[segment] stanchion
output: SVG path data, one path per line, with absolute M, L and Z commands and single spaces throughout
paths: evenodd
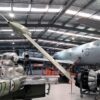
M 70 71 L 71 82 L 71 95 L 72 93 L 73 86 L 72 85 L 73 85 L 72 82 L 72 76 Z

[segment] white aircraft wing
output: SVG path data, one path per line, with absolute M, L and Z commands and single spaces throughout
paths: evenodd
M 38 61 L 43 62 L 51 62 L 47 59 L 45 58 L 41 58 L 31 57 L 28 59 L 34 62 L 35 61 L 40 62 Z M 57 61 L 58 63 L 65 64 L 73 64 L 75 62 L 68 60 L 54 60 Z M 25 59 L 21 56 L 19 56 L 19 60 L 23 60 Z

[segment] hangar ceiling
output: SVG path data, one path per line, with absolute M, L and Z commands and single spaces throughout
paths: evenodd
M 28 27 L 29 29 L 32 33 L 32 38 L 36 40 L 39 44 L 45 48 L 52 50 L 61 50 L 66 49 L 70 47 L 77 46 L 85 43 L 90 42 L 94 40 L 100 39 L 100 31 L 94 28 L 89 27 L 82 24 L 78 23 L 78 20 L 81 18 L 85 18 L 95 20 L 99 22 L 100 20 L 100 1 L 98 0 L 0 0 L 0 13 L 2 14 L 10 20 L 13 20 L 18 22 Z M 21 36 L 18 35 L 14 32 L 12 30 L 7 24 L 3 18 L 1 16 L 0 19 L 0 50 L 16 48 L 31 48 L 32 46 L 30 43 Z

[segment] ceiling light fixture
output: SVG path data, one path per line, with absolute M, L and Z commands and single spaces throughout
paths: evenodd
M 48 10 L 48 5 L 44 8 L 31 8 L 31 11 L 34 12 L 47 12 Z
M 98 15 L 93 15 L 91 18 L 93 19 L 100 20 L 100 16 Z
M 11 7 L 0 7 L 0 11 L 11 11 Z
M 16 7 L 13 7 L 13 11 L 20 12 L 27 12 L 31 9 L 29 8 Z
M 0 29 L 0 32 L 12 32 L 14 30 L 10 29 Z M 29 29 L 29 31 L 33 31 L 40 32 L 45 30 L 43 29 Z
M 72 40 L 75 40 L 75 37 L 72 37 Z
M 0 29 L 0 32 L 10 32 L 14 30 L 11 29 Z
M 13 18 L 15 17 L 14 13 L 9 13 L 9 15 L 12 19 Z
M 39 7 L 35 8 L 37 7 L 31 7 L 31 5 L 30 3 L 28 7 L 13 7 L 13 11 L 18 12 L 27 12 L 31 10 L 31 12 L 35 12 L 40 13 L 38 12 L 43 12 L 56 13 L 61 11 L 62 10 L 62 6 L 58 8 L 49 8 L 49 5 L 47 5 L 43 8 L 37 8 Z M 11 11 L 11 7 L 0 7 L 0 11 Z
M 86 18 L 91 16 L 93 14 L 82 12 L 80 12 L 76 15 L 82 17 L 86 17 Z
M 79 12 L 75 10 L 68 9 L 65 13 L 65 14 L 74 15 L 81 17 L 86 17 L 86 18 L 90 17 L 92 19 L 96 20 L 100 20 L 100 16 L 98 15 L 93 15 L 92 17 L 92 14 L 84 12 L 83 11 Z
M 33 32 L 37 31 L 35 32 L 41 32 L 45 30 L 43 29 L 29 29 L 29 31 L 35 31 Z
M 12 44 L 15 44 L 15 42 L 12 42 Z
M 68 9 L 65 13 L 67 14 L 74 15 L 79 12 L 77 11 Z
M 30 3 L 28 7 L 13 7 L 13 11 L 20 12 L 26 12 L 30 11 L 31 7 Z
M 11 32 L 11 36 L 14 36 L 16 34 L 12 33 Z
M 90 36 L 86 36 L 85 34 L 85 36 L 80 34 L 68 33 L 70 32 L 57 31 L 49 29 L 48 32 L 57 34 L 61 34 L 69 36 L 79 37 L 91 39 L 98 39 L 96 40 L 100 39 L 99 37 Z M 45 30 L 43 29 L 29 29 L 29 31 L 41 32 Z M 14 30 L 10 29 L 1 29 L 0 31 L 3 32 L 12 32 Z
M 28 7 L 13 7 L 13 11 L 18 12 L 27 12 L 31 10 L 31 12 L 35 12 L 39 13 L 40 12 L 44 13 L 45 12 L 52 13 L 56 13 L 60 12 L 63 8 L 62 6 L 58 8 L 49 8 L 48 5 L 46 7 L 42 8 L 36 8 L 32 7 L 32 9 L 30 3 Z M 82 17 L 90 17 L 91 15 L 91 18 L 96 20 L 100 20 L 100 16 L 98 15 L 93 15 L 92 17 L 92 14 L 84 12 L 83 11 L 79 12 L 75 10 L 68 9 L 65 13 L 66 14 L 74 15 Z M 0 7 L 0 11 L 11 11 L 11 7 Z
M 44 42 L 54 44 L 58 44 L 66 46 L 79 46 L 77 44 L 69 43 L 59 42 L 48 40 L 38 39 L 38 42 L 42 42 L 46 43 Z M 15 42 L 13 43 L 20 42 L 28 42 L 28 40 L 24 39 L 13 39 L 11 40 L 0 40 L 0 43 L 4 42 L 2 43 L 7 42 L 13 42 L 11 43 Z M 37 40 L 35 39 L 34 39 L 32 40 Z
M 78 45 L 70 43 L 59 42 L 46 40 L 39 39 L 38 41 L 41 42 L 45 42 L 53 44 L 58 44 L 68 46 L 78 46 Z
M 57 13 L 61 11 L 63 9 L 61 8 L 49 8 L 48 11 L 50 13 Z
M 79 37 L 91 39 L 95 39 L 100 40 L 100 38 L 98 37 L 86 36 L 78 34 L 71 33 L 67 32 L 59 31 L 52 30 L 48 30 L 48 32 L 57 33 L 57 34 L 61 34 L 69 36 Z

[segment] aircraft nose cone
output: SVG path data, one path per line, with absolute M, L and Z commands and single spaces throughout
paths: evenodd
M 53 58 L 58 60 L 62 60 L 62 58 L 60 54 L 58 53 L 60 52 L 58 52 L 54 54 Z
M 55 59 L 59 59 L 59 56 L 56 54 L 54 54 L 53 57 Z

